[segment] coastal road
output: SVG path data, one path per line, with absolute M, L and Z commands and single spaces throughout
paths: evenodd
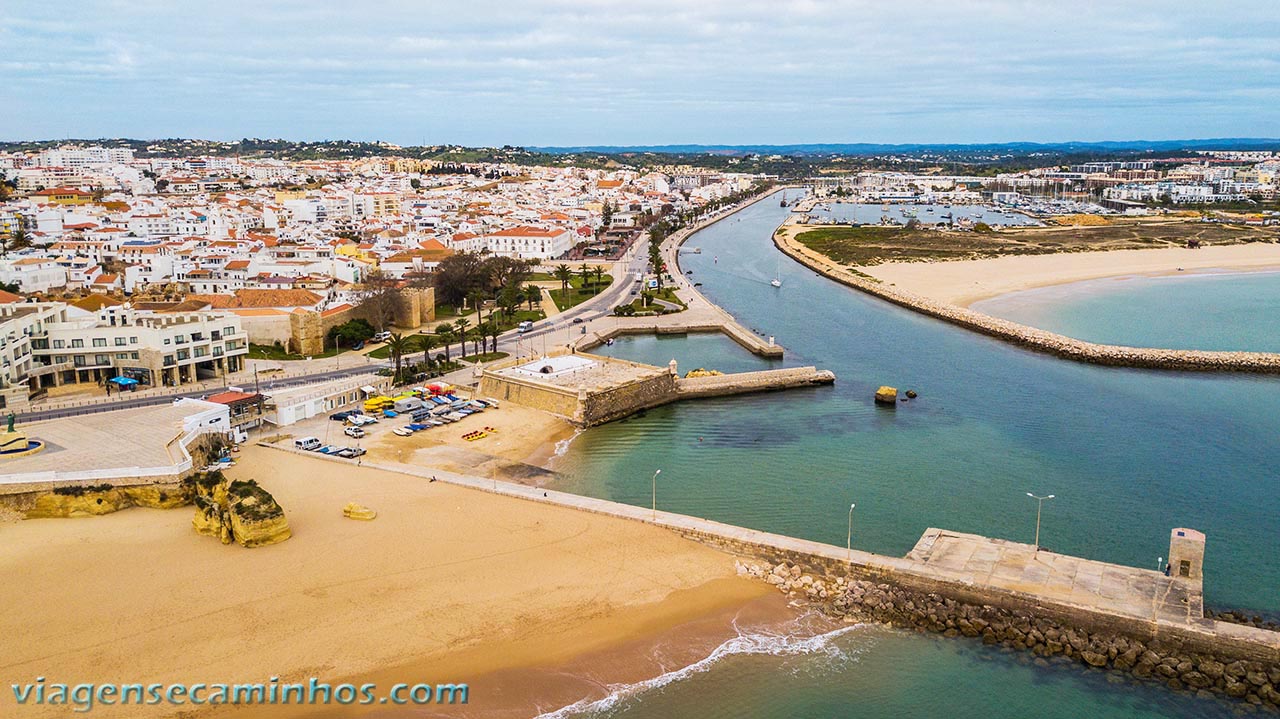
M 24 423 L 94 413 L 167 404 L 180 397 L 194 398 L 225 391 L 227 386 L 203 389 L 198 391 L 130 398 L 127 393 L 118 401 L 107 402 L 27 412 L 18 415 L 18 420 Z M 373 373 L 389 364 L 366 364 L 353 367 L 290 377 L 260 381 L 260 387 L 265 393 L 272 389 L 281 389 L 357 375 Z M 245 386 L 245 382 L 235 386 Z

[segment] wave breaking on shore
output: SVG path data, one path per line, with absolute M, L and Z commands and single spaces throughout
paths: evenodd
M 723 642 L 704 658 L 691 664 L 639 682 L 608 687 L 609 693 L 602 698 L 586 698 L 557 710 L 540 714 L 535 719 L 569 719 L 576 717 L 601 715 L 617 708 L 624 702 L 707 671 L 724 659 L 742 655 L 769 655 L 778 657 L 823 654 L 832 662 L 852 661 L 857 653 L 836 645 L 834 640 L 866 626 L 862 624 L 852 624 L 819 634 L 803 636 L 792 634 L 759 630 L 745 632 L 739 629 L 738 635 Z

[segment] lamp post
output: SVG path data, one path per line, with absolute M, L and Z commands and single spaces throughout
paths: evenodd
M 652 478 L 652 519 L 656 521 L 656 479 L 662 470 L 658 468 L 655 472 Z
M 850 563 L 851 561 L 851 546 L 852 524 L 852 517 L 854 509 L 857 505 L 855 503 L 851 503 L 849 509 L 848 520 L 847 551 L 848 555 L 847 558 Z
M 1043 501 L 1053 499 L 1055 495 L 1049 495 L 1042 497 L 1040 497 L 1028 492 L 1027 496 L 1037 500 L 1037 514 L 1035 538 L 1034 546 L 1037 553 L 1039 549 L 1039 533 L 1040 529 L 1041 513 Z

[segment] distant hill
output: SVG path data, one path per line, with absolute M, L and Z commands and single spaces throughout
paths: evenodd
M 1129 152 L 1163 152 L 1201 150 L 1280 150 L 1280 139 L 1256 138 L 1216 138 L 1210 139 L 1038 143 L 1028 142 L 958 144 L 927 144 L 822 143 L 778 145 L 665 145 L 613 146 L 609 145 L 526 147 L 530 151 L 552 154 L 598 153 L 602 154 L 649 153 L 669 154 L 782 155 L 846 155 L 855 156 L 934 153 L 939 154 L 1014 154 L 1023 155 L 1040 152 L 1059 154 Z

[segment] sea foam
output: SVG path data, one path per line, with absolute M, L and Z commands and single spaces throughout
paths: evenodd
M 584 699 L 554 711 L 540 714 L 536 719 L 562 719 L 600 714 L 610 711 L 624 701 L 706 671 L 722 660 L 737 655 L 791 656 L 821 654 L 836 660 L 848 660 L 853 658 L 852 652 L 835 645 L 834 640 L 865 625 L 853 624 L 820 634 L 801 636 L 763 631 L 742 632 L 721 644 L 706 657 L 694 663 L 639 682 L 609 686 L 609 695 L 596 699 Z

